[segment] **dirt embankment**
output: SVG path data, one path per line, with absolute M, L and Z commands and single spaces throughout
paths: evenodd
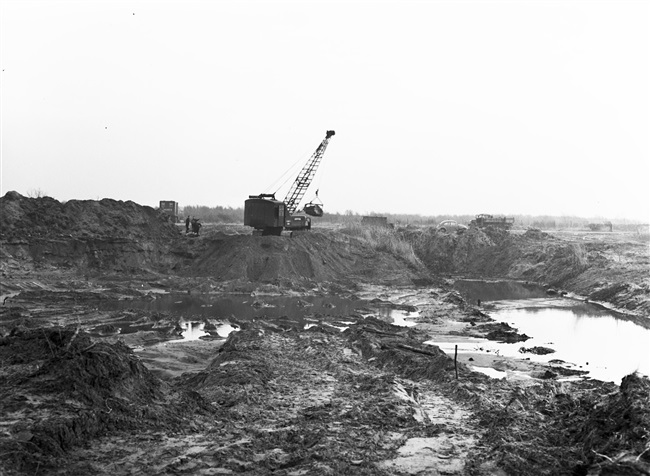
M 202 243 L 196 245 L 183 264 L 177 268 L 178 274 L 190 276 L 209 276 L 222 281 L 245 281 L 293 286 L 297 284 L 314 287 L 319 284 L 335 282 L 349 286 L 356 281 L 400 285 L 409 284 L 423 276 L 426 271 L 423 267 L 418 268 L 401 260 L 389 252 L 377 252 L 358 239 L 334 232 L 314 230 L 308 233 L 295 234 L 292 238 L 285 237 L 240 235 L 225 235 L 218 233 L 206 236 Z
M 650 250 L 647 243 L 630 234 L 551 234 L 535 230 L 529 230 L 522 234 L 493 229 L 471 228 L 460 235 L 438 233 L 433 229 L 405 233 L 405 238 L 411 242 L 417 254 L 430 271 L 437 274 L 454 274 L 478 278 L 505 278 L 538 282 L 585 296 L 591 300 L 608 302 L 619 308 L 644 315 L 650 314 Z
M 0 234 L 2 269 L 4 273 L 14 270 L 45 268 L 72 269 L 85 273 L 108 272 L 112 271 L 131 272 L 165 269 L 175 262 L 174 256 L 169 253 L 172 243 L 179 238 L 179 230 L 156 210 L 129 201 L 125 202 L 108 199 L 98 201 L 88 200 L 73 200 L 63 203 L 48 197 L 36 198 L 26 198 L 15 192 L 8 192 L 0 201 Z
M 149 207 L 114 200 L 82 201 L 73 200 L 63 203 L 47 197 L 32 199 L 10 192 L 0 199 L 0 238 L 3 276 L 11 278 L 20 273 L 52 269 L 58 271 L 66 270 L 86 276 L 120 273 L 142 274 L 146 273 L 172 275 L 188 278 L 205 277 L 221 282 L 231 282 L 234 289 L 245 287 L 246 283 L 266 283 L 280 286 L 309 288 L 325 283 L 352 284 L 357 281 L 391 284 L 408 284 L 423 278 L 426 269 L 406 262 L 387 251 L 378 252 L 359 239 L 330 231 L 297 233 L 292 237 L 252 236 L 248 229 L 245 234 L 227 234 L 204 227 L 200 236 L 188 236 L 176 225 L 168 222 L 166 216 Z

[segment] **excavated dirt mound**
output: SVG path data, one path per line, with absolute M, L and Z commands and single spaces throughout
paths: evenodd
M 482 442 L 489 450 L 474 457 L 469 467 L 481 467 L 481 461 L 492 460 L 508 474 L 551 475 L 650 475 L 650 454 L 648 443 L 650 436 L 650 381 L 635 374 L 623 378 L 619 390 L 615 385 L 586 381 L 568 388 L 558 382 L 545 382 L 526 388 L 510 388 L 502 382 L 490 381 L 485 389 L 465 387 L 467 394 L 477 402 L 477 412 L 486 431 Z
M 154 268 L 167 267 L 176 260 L 169 253 L 170 245 L 181 236 L 175 225 L 168 222 L 167 217 L 150 207 L 142 206 L 130 201 L 125 202 L 108 199 L 98 201 L 88 200 L 73 200 L 63 203 L 49 197 L 35 198 L 26 198 L 15 192 L 8 192 L 0 201 L 0 233 L 2 268 L 3 272 L 48 267 L 89 271 L 120 271 L 137 272 Z
M 420 343 L 426 339 L 424 334 L 414 329 L 400 329 L 376 318 L 366 318 L 363 323 L 357 324 L 344 332 L 348 338 L 366 359 L 372 361 L 383 369 L 392 371 L 413 380 L 428 379 L 438 381 L 449 381 L 454 371 L 454 361 L 437 346 L 424 345 Z M 457 367 L 464 373 L 468 370 L 462 364 Z
M 416 266 L 387 251 L 378 251 L 360 239 L 331 231 L 296 233 L 292 236 L 252 236 L 248 229 L 246 234 L 227 234 L 206 230 L 199 236 L 186 236 L 162 214 L 152 208 L 110 199 L 60 202 L 48 197 L 32 199 L 10 192 L 0 199 L 0 233 L 2 270 L 9 278 L 13 272 L 49 269 L 67 269 L 85 274 L 134 273 L 149 272 L 171 274 L 183 277 L 209 277 L 215 280 L 242 283 L 269 283 L 286 287 L 311 287 L 324 282 L 344 282 L 350 285 L 356 281 L 406 284 L 425 279 L 424 268 Z
M 179 235 L 176 226 L 170 223 L 165 215 L 150 207 L 139 205 L 131 201 L 118 201 L 110 199 L 94 200 L 72 200 L 62 203 L 50 197 L 28 198 L 14 192 L 9 192 L 0 199 L 0 239 L 9 240 L 20 240 L 38 237 L 88 237 L 113 239 L 149 239 L 156 237 L 163 239 L 171 239 Z
M 290 286 L 296 282 L 305 283 L 313 286 L 325 282 L 343 282 L 351 285 L 355 280 L 393 284 L 410 284 L 422 276 L 423 269 L 418 269 L 387 252 L 375 251 L 358 239 L 333 232 L 313 231 L 288 237 L 239 235 L 206 237 L 202 245 L 197 245 L 190 260 L 184 264 L 184 270 L 180 273 L 195 276 L 208 276 L 221 280 L 241 280 L 253 282 L 271 283 Z
M 261 321 L 231 336 L 205 370 L 184 379 L 184 385 L 199 392 L 225 412 L 219 433 L 221 442 L 214 441 L 217 435 L 209 436 L 200 444 L 211 448 L 193 461 L 197 473 L 206 466 L 206 455 L 214 454 L 219 466 L 215 474 L 323 474 L 387 475 L 403 473 L 382 468 L 381 460 L 391 460 L 407 438 L 438 437 L 446 442 L 446 435 L 464 440 L 457 432 L 459 422 L 430 418 L 418 400 L 418 391 L 428 385 L 427 376 L 435 376 L 438 382 L 446 381 L 454 370 L 448 359 L 436 346 L 425 350 L 417 341 L 418 331 L 397 328 L 374 318 L 353 326 L 349 332 L 332 331 L 326 326 L 315 326 L 307 330 L 285 330 Z M 433 468 L 445 468 L 451 460 L 460 460 L 461 448 L 449 448 L 439 461 L 435 455 L 428 464 Z M 430 403 L 443 414 L 440 396 Z M 413 375 L 419 383 L 403 379 L 404 375 Z M 406 345 L 399 340 L 400 336 L 407 338 Z M 434 451 L 434 438 L 428 446 Z
M 0 339 L 0 360 L 3 364 L 0 374 L 0 413 L 7 417 L 0 439 L 3 454 L 4 468 L 25 471 L 35 468 L 47 468 L 61 464 L 67 450 L 108 432 L 152 428 L 174 428 L 179 426 L 188 411 L 211 411 L 199 395 L 183 391 L 173 392 L 165 391 L 162 384 L 142 363 L 127 346 L 121 343 L 112 344 L 93 342 L 87 334 L 71 328 L 17 328 L 8 336 Z

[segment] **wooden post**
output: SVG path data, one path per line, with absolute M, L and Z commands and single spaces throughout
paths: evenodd
M 458 346 L 456 343 L 455 347 L 455 351 L 454 360 L 455 372 L 456 378 L 458 381 L 458 376 L 457 359 L 457 354 Z

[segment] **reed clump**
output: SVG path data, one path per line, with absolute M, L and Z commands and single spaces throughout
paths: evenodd
M 392 227 L 372 226 L 357 224 L 350 224 L 340 230 L 343 233 L 349 236 L 355 237 L 363 241 L 376 251 L 389 253 L 403 260 L 411 265 L 418 267 L 423 266 L 420 260 L 416 255 L 412 245 L 407 241 Z

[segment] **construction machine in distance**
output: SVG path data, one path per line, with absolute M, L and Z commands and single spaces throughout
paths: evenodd
M 276 200 L 275 193 L 268 194 L 252 195 L 245 201 L 244 214 L 244 225 L 254 227 L 253 234 L 270 235 L 280 236 L 283 230 L 294 231 L 307 230 L 311 228 L 311 216 L 319 217 L 323 215 L 321 204 L 311 202 L 304 206 L 302 210 L 306 215 L 296 213 L 300 203 L 311 183 L 328 145 L 331 137 L 335 135 L 335 131 L 328 130 L 324 139 L 299 173 L 283 201 Z
M 471 220 L 470 225 L 481 228 L 490 226 L 503 229 L 508 230 L 513 227 L 514 221 L 514 217 L 499 216 L 495 216 L 488 214 L 478 214 L 475 219 Z

